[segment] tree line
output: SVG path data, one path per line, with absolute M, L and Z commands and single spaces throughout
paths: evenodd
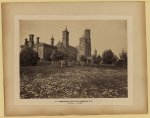
M 92 59 L 89 59 L 82 55 L 80 58 L 80 62 L 88 63 L 97 64 L 101 64 L 99 63 L 103 64 L 112 65 L 121 66 L 119 67 L 123 66 L 127 66 L 127 52 L 123 50 L 119 53 L 119 57 L 116 56 L 111 49 L 107 49 L 109 50 L 105 50 L 102 54 L 102 56 L 100 55 L 97 56 L 95 55 L 92 56 Z
M 100 64 L 115 65 L 121 67 L 127 66 L 127 52 L 123 50 L 120 52 L 118 58 L 111 49 L 107 49 L 109 50 L 105 50 L 102 54 L 103 55 L 97 55 L 99 56 L 94 55 L 90 58 L 87 58 L 83 55 L 82 54 L 79 58 L 79 62 L 81 62 L 83 64 L 91 64 L 96 65 Z M 37 64 L 40 58 L 39 59 L 38 53 L 33 50 L 29 49 L 25 49 L 20 52 L 20 65 L 23 66 L 33 66 Z M 48 60 L 52 62 L 53 63 L 54 61 L 58 61 L 62 62 L 64 60 L 69 58 L 69 56 L 65 53 L 61 51 L 55 50 L 57 51 L 52 52 L 51 56 L 50 54 Z M 62 66 L 62 63 L 61 64 Z

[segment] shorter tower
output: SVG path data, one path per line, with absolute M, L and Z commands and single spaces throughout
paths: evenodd
M 66 28 L 63 32 L 62 42 L 66 49 L 69 45 L 69 33 L 67 29 L 67 26 Z
M 51 40 L 50 38 L 51 44 L 53 47 L 54 45 L 54 39 L 52 34 Z

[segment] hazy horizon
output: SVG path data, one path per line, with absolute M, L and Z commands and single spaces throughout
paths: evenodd
M 24 44 L 24 39 L 29 37 L 29 34 L 35 34 L 34 41 L 36 41 L 36 37 L 40 37 L 40 42 L 50 44 L 50 40 L 53 34 L 54 40 L 54 45 L 56 45 L 60 39 L 61 42 L 62 40 L 62 32 L 66 27 L 66 25 L 69 32 L 69 43 L 70 45 L 75 47 L 79 45 L 79 38 L 84 34 L 84 30 L 86 29 L 90 29 L 91 31 L 91 44 L 92 52 L 91 52 L 93 55 L 94 50 L 97 49 L 97 53 L 101 55 L 104 50 L 109 49 L 111 49 L 117 56 L 121 51 L 122 50 L 127 50 L 127 21 L 123 20 L 44 20 L 21 20 L 20 23 L 20 43 L 21 45 Z

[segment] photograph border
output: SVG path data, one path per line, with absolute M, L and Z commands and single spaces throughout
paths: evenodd
M 147 83 L 148 85 L 148 93 L 149 93 L 150 89 L 150 80 L 149 82 L 150 76 L 150 55 L 148 54 L 150 49 L 150 41 L 147 39 L 150 39 L 150 13 L 149 15 L 150 9 L 150 0 L 105 0 L 108 1 L 114 1 L 112 2 L 119 1 L 141 1 L 145 2 L 145 13 L 146 17 L 145 15 L 146 21 L 146 34 L 147 50 L 147 65 L 148 81 L 147 79 L 148 83 Z M 0 78 L 0 115 L 1 117 L 5 117 L 4 114 L 4 91 L 3 86 L 4 88 L 3 79 L 3 56 L 2 52 L 3 48 L 2 43 L 2 20 L 1 5 L 0 7 L 0 19 L 1 17 L 0 22 L 0 50 L 1 48 L 0 53 L 0 74 L 1 72 L 0 76 L 1 80 Z M 93 1 L 91 0 L 1 0 L 0 4 L 2 5 L 2 3 L 15 2 L 70 2 L 83 1 L 81 2 L 88 1 Z M 122 116 L 125 117 L 136 117 L 140 118 L 139 117 L 143 118 L 144 117 L 148 117 L 146 118 L 150 117 L 150 112 L 149 108 L 148 108 L 148 113 L 146 114 L 139 114 L 125 115 L 121 115 L 122 118 Z M 114 118 L 118 117 L 118 118 L 121 116 L 119 115 L 96 115 L 98 117 L 102 117 L 100 116 L 107 118 L 114 117 Z M 95 115 L 92 115 L 93 116 L 83 116 L 85 117 L 95 117 Z M 150 95 L 148 94 L 148 101 L 149 101 L 150 100 Z M 104 1 L 102 0 L 92 0 L 95 1 Z M 61 117 L 67 117 L 67 116 L 58 116 Z M 148 102 L 148 107 L 149 107 L 150 103 Z M 51 116 L 45 116 L 48 117 L 53 117 Z M 78 117 L 76 116 L 71 116 L 72 117 Z M 78 116 L 79 117 L 84 117 L 82 116 Z M 30 117 L 32 116 L 27 116 Z M 34 116 L 37 117 L 39 116 Z M 69 117 L 70 117 L 69 115 L 68 118 Z

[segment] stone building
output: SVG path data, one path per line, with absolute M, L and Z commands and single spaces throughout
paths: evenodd
M 78 52 L 76 48 L 70 45 L 69 44 L 69 33 L 67 29 L 67 26 L 66 28 L 62 33 L 63 37 L 62 35 L 62 43 L 59 39 L 59 41 L 56 45 L 57 49 L 60 51 L 64 52 L 71 58 L 75 60 L 77 59 L 77 54 Z
M 27 39 L 25 39 L 25 41 L 24 45 L 19 46 L 21 47 L 21 50 L 28 48 L 32 49 L 37 52 L 38 52 L 38 54 L 40 58 L 40 60 L 49 60 L 50 56 L 54 50 L 55 52 L 56 50 L 61 51 L 67 54 L 68 56 L 68 58 L 66 60 L 69 62 L 73 61 L 71 60 L 75 61 L 77 58 L 77 49 L 74 47 L 70 45 L 69 44 L 69 33 L 67 29 L 67 27 L 62 33 L 62 43 L 60 40 L 55 46 L 54 43 L 54 39 L 52 35 L 52 38 L 50 40 L 50 44 L 43 43 L 39 41 L 39 37 L 36 37 L 36 42 L 34 42 L 34 35 L 32 34 L 29 35 L 29 40 Z
M 34 50 L 34 51 L 38 52 L 39 58 L 42 60 L 48 60 L 50 56 L 51 53 L 55 50 L 57 50 L 57 48 L 58 47 L 54 46 L 54 41 L 53 37 L 49 40 L 51 40 L 51 44 L 47 44 L 45 43 L 39 42 L 39 37 L 36 37 L 36 42 L 34 42 L 34 35 L 32 34 L 29 35 L 29 40 L 27 39 L 25 39 L 25 41 L 24 45 L 21 45 L 21 50 L 26 49 L 24 48 L 29 48 Z

